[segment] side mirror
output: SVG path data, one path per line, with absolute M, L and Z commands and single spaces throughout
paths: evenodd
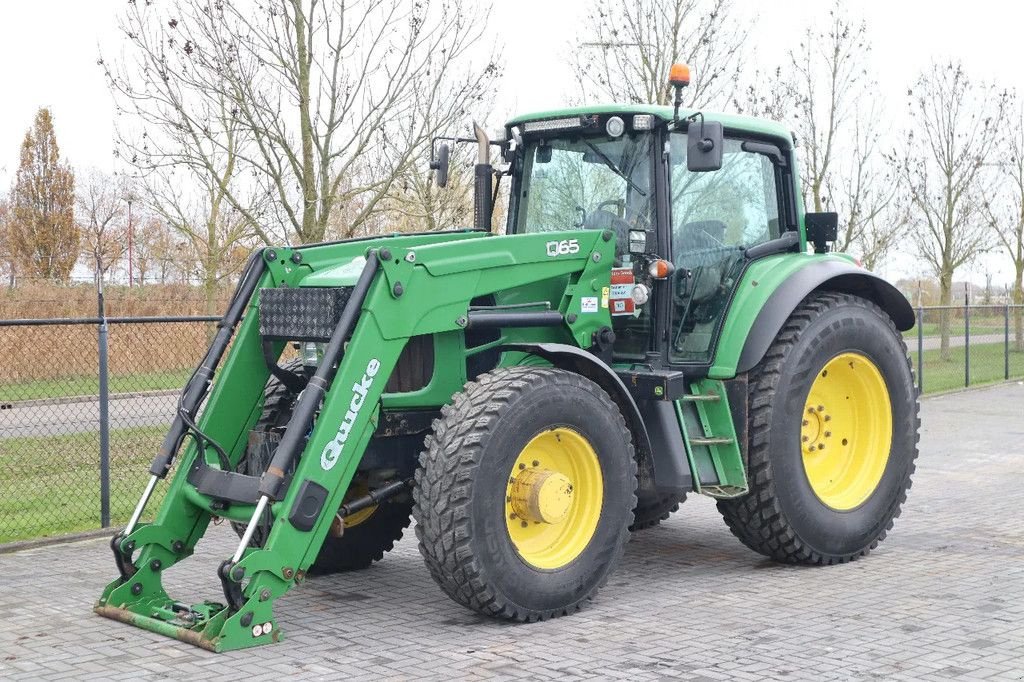
M 814 246 L 815 253 L 828 253 L 830 243 L 834 243 L 837 239 L 838 233 L 838 214 L 834 212 L 810 212 L 805 214 L 805 231 L 806 237 Z
M 450 157 L 450 146 L 446 143 L 441 143 L 438 148 L 437 154 L 437 158 L 430 162 L 430 168 L 436 172 L 436 182 L 437 186 L 442 188 L 446 187 L 448 180 Z
M 718 122 L 705 122 L 702 116 L 700 122 L 690 121 L 687 131 L 687 169 L 692 172 L 707 172 L 721 170 L 723 159 L 724 133 L 722 124 Z

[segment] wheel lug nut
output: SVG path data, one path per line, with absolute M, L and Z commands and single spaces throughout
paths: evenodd
M 818 444 L 818 450 L 822 450 L 826 447 L 825 446 L 824 444 Z
M 831 436 L 831 432 L 829 431 L 825 431 L 824 435 L 826 438 Z
M 819 412 L 823 412 L 824 408 L 822 405 L 818 405 L 817 410 Z
M 809 437 L 805 435 L 803 436 L 802 437 L 802 442 L 807 442 L 809 439 Z
M 825 415 L 824 417 L 824 421 L 830 421 L 831 419 L 830 415 Z
M 515 513 L 511 513 L 513 514 L 510 514 L 510 520 L 513 520 L 517 518 L 517 516 Z
M 802 422 L 802 426 L 808 426 L 809 424 L 808 420 L 803 420 Z
M 521 524 L 522 527 L 525 528 L 529 526 L 528 522 L 524 521 Z
M 526 465 L 523 463 L 519 464 L 519 470 L 524 470 L 526 469 Z

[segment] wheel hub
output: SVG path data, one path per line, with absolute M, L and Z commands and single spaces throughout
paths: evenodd
M 519 518 L 529 521 L 553 524 L 560 523 L 566 518 L 573 501 L 573 485 L 569 478 L 558 472 L 545 469 L 529 468 L 516 477 L 511 492 L 511 504 L 514 511 Z
M 806 453 L 813 453 L 825 450 L 832 436 L 831 425 L 832 415 L 828 412 L 827 405 L 812 405 L 808 404 L 805 409 L 801 431 L 801 444 Z

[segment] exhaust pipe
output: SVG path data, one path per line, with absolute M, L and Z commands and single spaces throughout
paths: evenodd
M 491 231 L 492 199 L 492 179 L 493 169 L 489 161 L 490 153 L 490 141 L 484 129 L 474 122 L 474 132 L 478 145 L 478 160 L 475 166 L 474 191 L 474 228 L 482 230 Z

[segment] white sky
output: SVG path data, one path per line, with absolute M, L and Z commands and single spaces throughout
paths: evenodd
M 96 60 L 100 45 L 108 55 L 117 51 L 116 15 L 128 0 L 8 0 L 0 20 L 0 62 L 3 66 L 3 100 L 0 106 L 0 188 L 7 189 L 17 163 L 19 144 L 39 105 L 52 107 L 63 156 L 77 168 L 93 166 L 112 171 L 113 106 Z M 879 123 L 896 132 L 905 126 L 906 88 L 932 59 L 959 58 L 973 78 L 991 80 L 1024 93 L 1020 26 L 1024 13 L 1024 4 L 1002 0 L 975 0 L 969 3 L 940 0 L 863 0 L 848 3 L 850 13 L 866 19 L 874 52 L 869 66 L 879 84 L 878 96 L 892 121 Z M 566 101 L 570 84 L 567 40 L 573 37 L 587 10 L 586 0 L 495 0 L 491 28 L 504 44 L 505 76 L 494 115 L 485 125 L 494 129 L 513 113 L 557 107 Z M 786 50 L 799 41 L 804 25 L 826 15 L 830 3 L 823 0 L 737 0 L 742 10 L 759 16 L 751 39 L 757 65 L 769 68 L 784 61 Z M 981 284 L 986 270 L 996 271 L 995 282 L 1009 281 L 1010 269 L 991 256 L 963 273 Z M 888 277 L 917 274 L 924 269 L 908 260 L 889 267 Z

